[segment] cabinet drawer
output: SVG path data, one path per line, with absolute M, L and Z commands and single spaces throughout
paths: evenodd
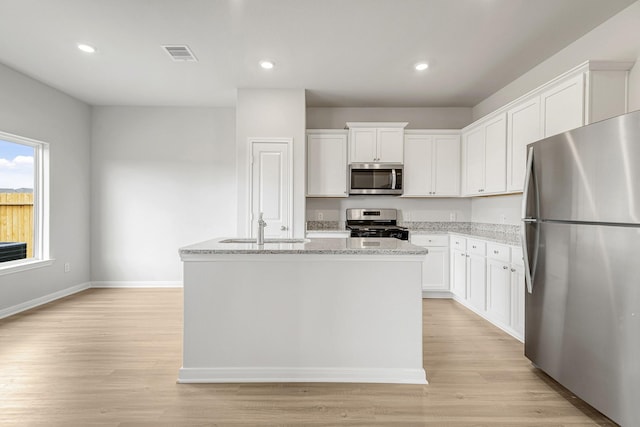
M 306 237 L 309 238 L 350 238 L 350 231 L 330 231 L 322 230 L 320 231 L 306 231 Z
M 523 253 L 522 247 L 516 246 L 512 246 L 511 249 L 511 255 L 512 253 L 511 262 L 512 264 L 517 265 L 524 266 Z
M 484 241 L 472 239 L 467 239 L 467 251 L 469 254 L 473 254 L 485 256 L 486 254 L 486 244 Z
M 463 237 L 459 236 L 451 235 L 450 238 L 450 248 L 453 249 L 462 251 L 466 251 L 467 239 Z
M 510 263 L 510 247 L 505 245 L 494 243 L 487 243 L 487 257 L 493 259 L 502 261 L 506 263 Z
M 449 239 L 447 235 L 423 235 L 411 235 L 410 242 L 415 245 L 429 247 L 448 247 Z

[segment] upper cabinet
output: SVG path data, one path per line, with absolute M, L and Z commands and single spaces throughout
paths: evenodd
M 404 129 L 408 123 L 404 122 L 400 123 L 388 123 L 384 122 L 380 123 L 366 122 L 347 122 L 347 126 L 349 130 L 349 163 L 370 163 L 374 162 L 387 163 L 403 163 L 403 149 Z
M 404 140 L 404 188 L 403 197 L 454 197 L 460 195 L 460 138 L 459 131 L 441 130 L 406 130 Z
M 540 96 L 535 96 L 511 108 L 507 112 L 507 192 L 514 192 L 522 191 L 523 187 L 526 162 L 526 145 L 539 139 L 542 137 L 541 124 Z
M 506 191 L 506 122 L 506 114 L 502 113 L 476 123 L 470 128 L 466 128 L 463 132 L 463 159 L 464 167 L 463 172 L 464 196 L 495 194 Z
M 348 197 L 347 184 L 347 130 L 307 130 L 307 197 Z
M 526 145 L 537 140 L 627 112 L 627 85 L 628 73 L 634 62 L 587 61 L 463 129 L 463 194 L 468 196 L 519 192 L 523 189 L 526 158 Z M 500 140 L 503 119 L 506 126 L 506 157 L 503 152 Z M 493 122 L 494 129 L 485 129 Z M 497 137 L 489 139 L 489 133 Z

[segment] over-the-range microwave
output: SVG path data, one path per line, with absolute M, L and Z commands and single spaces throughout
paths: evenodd
M 381 163 L 353 163 L 349 165 L 349 194 L 365 194 L 370 195 L 374 194 L 383 195 L 401 195 L 403 192 L 403 164 Z

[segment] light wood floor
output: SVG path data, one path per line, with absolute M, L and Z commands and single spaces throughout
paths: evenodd
M 0 426 L 107 426 L 258 425 L 449 426 L 576 426 L 615 425 L 534 368 L 523 356 L 523 345 L 451 300 L 424 300 L 424 364 L 430 384 L 425 386 L 370 384 L 225 384 L 179 385 L 176 380 L 181 361 L 182 290 L 176 289 L 92 289 L 0 321 Z

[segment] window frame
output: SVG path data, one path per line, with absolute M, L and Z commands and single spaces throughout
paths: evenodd
M 49 183 L 50 179 L 49 168 L 49 143 L 42 141 L 0 131 L 0 139 L 12 143 L 28 146 L 34 148 L 34 175 L 33 198 L 34 203 L 33 210 L 33 256 L 29 258 L 4 262 L 0 263 L 0 275 L 18 272 L 53 264 L 53 260 L 50 256 L 50 231 L 49 226 L 50 210 Z

